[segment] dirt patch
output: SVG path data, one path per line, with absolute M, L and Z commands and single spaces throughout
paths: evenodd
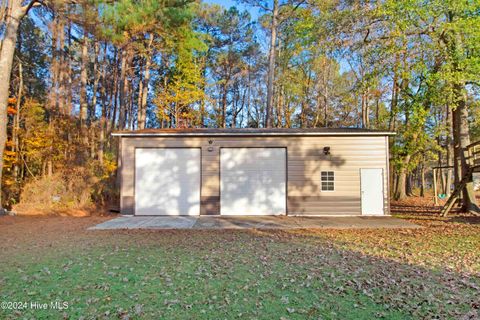
M 111 218 L 111 216 L 95 216 L 74 218 L 72 217 L 50 216 L 4 216 L 0 218 L 0 249 L 5 255 L 30 252 L 38 250 L 40 254 L 53 248 L 65 245 L 76 245 L 81 246 L 83 241 L 88 241 L 88 235 L 86 229 L 90 226 L 102 222 Z

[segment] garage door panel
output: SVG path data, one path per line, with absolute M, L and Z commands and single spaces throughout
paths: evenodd
M 221 215 L 273 215 L 286 214 L 286 149 L 282 148 L 221 148 Z
M 200 212 L 200 149 L 176 148 L 152 148 L 148 149 L 138 148 L 135 153 L 135 199 L 135 215 L 198 215 Z

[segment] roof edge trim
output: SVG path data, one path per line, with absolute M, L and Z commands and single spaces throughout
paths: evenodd
M 114 136 L 125 137 L 136 137 L 177 136 L 393 136 L 397 134 L 395 132 L 383 131 L 377 132 L 357 132 L 359 133 L 351 132 L 279 132 L 273 132 L 255 133 L 251 132 L 237 133 L 229 133 L 185 132 L 180 132 L 176 133 L 170 132 L 149 132 L 151 133 L 141 132 L 136 133 L 134 132 L 114 132 L 110 135 Z

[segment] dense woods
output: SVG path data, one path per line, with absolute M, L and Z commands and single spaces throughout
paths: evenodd
M 398 135 L 390 141 L 392 197 L 401 199 L 416 192 L 424 194 L 433 166 L 452 166 L 453 170 L 438 170 L 442 192 L 449 195 L 451 182 L 460 181 L 466 170 L 465 147 L 480 137 L 480 4 L 476 1 L 408 0 L 404 1 L 286 0 L 239 1 L 236 7 L 227 8 L 206 2 L 179 0 L 73 0 L 0 0 L 0 153 L 3 158 L 2 205 L 9 208 L 21 202 L 44 206 L 82 206 L 116 201 L 115 172 L 118 153 L 117 141 L 109 135 L 114 130 L 175 127 L 356 127 L 395 131 Z M 463 195 L 465 209 L 476 210 L 472 184 L 468 183 Z M 51 198 L 51 194 L 62 194 L 62 200 Z

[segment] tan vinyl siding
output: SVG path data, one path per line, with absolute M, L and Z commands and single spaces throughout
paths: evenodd
M 190 147 L 202 147 L 202 161 L 201 214 L 219 214 L 220 188 L 219 184 L 220 166 L 220 147 L 287 147 L 287 215 L 361 215 L 360 186 L 360 168 L 382 168 L 384 173 L 384 185 L 385 213 L 388 214 L 388 138 L 384 136 L 299 136 L 255 137 L 217 136 L 194 137 L 122 137 L 121 198 L 121 207 L 122 213 L 130 214 L 134 211 L 132 200 L 134 196 L 135 148 Z M 335 171 L 335 191 L 321 191 L 321 171 Z M 331 154 L 327 156 L 322 153 L 325 146 L 330 146 Z M 214 141 L 210 146 L 209 140 Z

